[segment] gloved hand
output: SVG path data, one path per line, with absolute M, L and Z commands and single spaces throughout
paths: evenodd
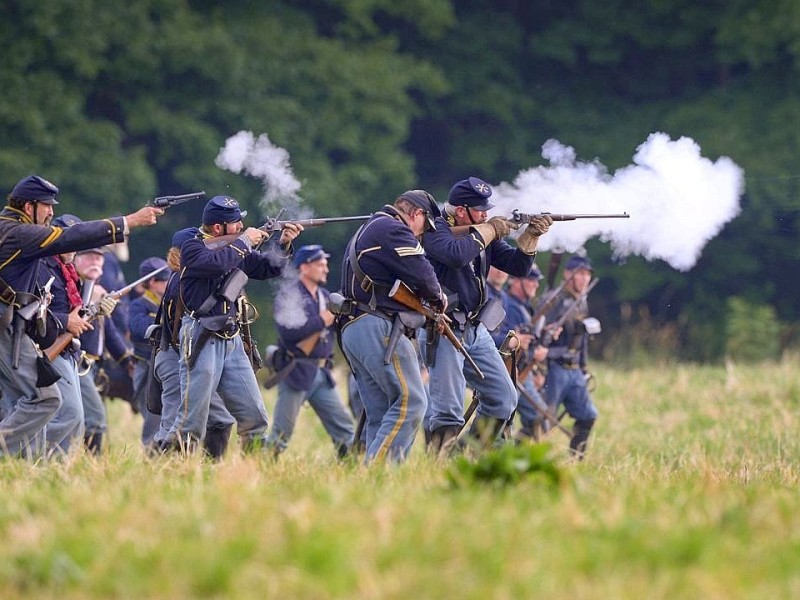
M 98 301 L 98 309 L 97 314 L 103 316 L 110 316 L 120 301 L 107 294 Z
M 553 222 L 552 218 L 548 215 L 539 215 L 532 218 L 529 222 L 526 231 L 530 231 L 532 235 L 540 236 L 546 233 Z
M 517 245 L 523 252 L 530 255 L 535 254 L 538 243 L 539 236 L 547 232 L 550 226 L 553 222 L 551 217 L 547 215 L 540 215 L 531 219 L 523 232 L 517 239 Z
M 488 219 L 488 224 L 492 225 L 494 230 L 496 239 L 501 239 L 509 235 L 515 224 L 504 218 L 499 216 L 495 216 Z
M 502 217 L 497 216 L 490 218 L 487 222 L 471 226 L 481 237 L 485 246 L 488 246 L 492 241 L 506 237 L 514 227 L 513 223 Z

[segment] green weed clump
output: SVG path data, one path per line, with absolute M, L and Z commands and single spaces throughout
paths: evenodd
M 461 488 L 479 484 L 488 484 L 500 487 L 517 484 L 526 481 L 532 481 L 556 490 L 564 480 L 566 475 L 553 458 L 551 443 L 533 444 L 506 445 L 481 455 L 476 460 L 463 455 L 456 459 L 447 471 L 447 479 L 453 487 Z

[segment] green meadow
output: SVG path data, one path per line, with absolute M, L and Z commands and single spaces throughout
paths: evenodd
M 394 467 L 339 463 L 313 412 L 303 409 L 290 450 L 278 461 L 240 455 L 234 441 L 224 462 L 212 465 L 198 457 L 147 460 L 136 443 L 140 419 L 120 402 L 109 403 L 110 443 L 99 460 L 77 453 L 61 461 L 35 464 L 10 459 L 0 462 L 0 598 L 500 598 L 800 598 L 800 373 L 794 356 L 778 364 L 710 366 L 663 365 L 629 370 L 596 364 L 598 386 L 594 396 L 601 412 L 585 462 L 569 461 L 566 436 L 556 430 L 548 436 L 552 455 L 564 477 L 556 489 L 534 476 L 504 487 L 495 481 L 452 486 L 447 476 L 448 464 L 429 460 L 418 445 L 407 463 Z M 270 410 L 275 397 L 268 393 L 264 398 Z

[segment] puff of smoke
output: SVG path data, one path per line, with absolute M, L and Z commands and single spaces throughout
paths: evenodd
M 310 218 L 310 211 L 303 206 L 304 200 L 298 195 L 301 185 L 294 175 L 290 165 L 289 152 L 272 143 L 267 134 L 260 134 L 257 138 L 251 131 L 241 131 L 227 139 L 215 160 L 217 166 L 238 174 L 243 172 L 261 180 L 265 193 L 260 204 L 261 210 L 266 214 L 274 214 L 281 208 L 285 208 L 288 214 L 295 218 Z
M 307 322 L 307 317 L 304 308 L 304 300 L 303 293 L 298 284 L 298 271 L 291 266 L 287 266 L 283 274 L 280 284 L 280 288 L 276 296 L 274 308 L 274 321 L 280 326 L 287 329 L 298 329 L 304 326 Z
M 539 250 L 578 251 L 593 236 L 609 243 L 617 259 L 636 253 L 649 260 L 662 259 L 676 269 L 686 271 L 695 265 L 706 243 L 720 232 L 724 225 L 740 213 L 739 201 L 744 189 L 744 172 L 729 157 L 722 157 L 714 162 L 702 156 L 699 145 L 687 136 L 674 140 L 664 133 L 653 133 L 637 149 L 632 164 L 618 170 L 612 175 L 599 161 L 583 162 L 577 160 L 575 149 L 549 139 L 543 146 L 542 156 L 550 162 L 550 166 L 539 166 L 520 172 L 512 183 L 502 183 L 496 186 L 492 199 L 496 206 L 492 214 L 509 215 L 515 207 L 523 212 L 579 213 L 630 213 L 630 219 L 587 219 L 554 224 L 539 242 Z

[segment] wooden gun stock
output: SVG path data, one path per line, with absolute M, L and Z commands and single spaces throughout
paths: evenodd
M 424 305 L 420 299 L 412 292 L 405 283 L 397 279 L 389 292 L 388 296 L 407 307 L 423 315 L 427 318 L 437 323 L 442 329 L 442 333 L 451 343 L 464 357 L 481 379 L 485 379 L 485 376 L 464 347 L 446 321 L 444 314 L 438 313 L 431 308 Z

